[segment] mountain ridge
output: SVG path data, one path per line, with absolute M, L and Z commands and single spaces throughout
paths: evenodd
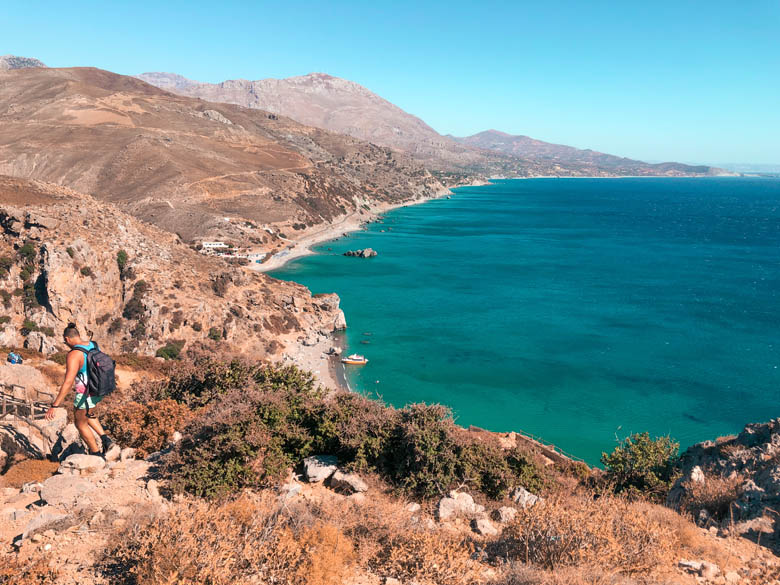
M 709 167 L 667 163 L 657 166 L 645 162 L 563 145 L 557 145 L 525 136 L 514 137 L 525 139 L 525 149 L 496 147 L 495 140 L 484 140 L 482 135 L 510 137 L 514 136 L 495 129 L 464 138 L 439 134 L 420 118 L 405 111 L 360 84 L 324 73 L 316 73 L 281 79 L 270 78 L 251 81 L 242 79 L 228 80 L 216 84 L 193 81 L 173 73 L 143 73 L 139 78 L 178 93 L 211 101 L 233 103 L 252 108 L 259 108 L 290 117 L 308 125 L 320 127 L 407 152 L 433 171 L 452 175 L 466 181 L 468 176 L 536 176 L 559 175 L 582 176 L 653 175 L 666 176 L 719 174 L 722 170 Z

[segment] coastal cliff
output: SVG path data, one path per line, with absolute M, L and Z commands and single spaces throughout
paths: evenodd
M 177 236 L 136 220 L 113 206 L 63 187 L 0 176 L 0 293 L 3 306 L 0 328 L 0 346 L 26 347 L 48 354 L 61 350 L 61 330 L 70 320 L 92 333 L 108 351 L 154 355 L 160 348 L 175 347 L 177 352 L 189 347 L 217 348 L 263 359 L 297 358 L 301 352 L 321 352 L 328 346 L 332 330 L 346 326 L 337 295 L 312 296 L 304 286 L 275 280 L 197 253 L 181 242 Z

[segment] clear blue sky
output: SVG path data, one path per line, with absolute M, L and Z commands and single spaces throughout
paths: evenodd
M 780 0 L 708 1 L 526 1 L 266 2 L 159 2 L 104 2 L 7 2 L 0 16 L 0 52 L 39 58 L 50 66 L 95 66 L 127 75 L 156 70 L 175 72 L 194 79 L 213 82 L 234 78 L 285 77 L 319 71 L 356 81 L 426 121 L 439 132 L 466 135 L 490 128 L 642 159 L 716 163 L 729 162 L 780 163 Z

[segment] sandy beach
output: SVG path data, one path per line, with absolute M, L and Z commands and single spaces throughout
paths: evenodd
M 372 206 L 369 210 L 360 209 L 346 215 L 332 223 L 325 225 L 316 226 L 291 242 L 289 247 L 275 254 L 261 264 L 252 264 L 247 267 L 259 272 L 268 272 L 279 268 L 291 260 L 312 254 L 311 248 L 321 243 L 337 239 L 348 233 L 360 230 L 367 224 L 388 211 L 396 208 L 419 204 L 451 194 L 450 189 L 445 189 L 436 196 L 410 200 L 397 204 L 380 204 Z

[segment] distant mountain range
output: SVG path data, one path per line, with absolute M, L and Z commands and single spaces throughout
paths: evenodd
M 513 136 L 493 129 L 463 138 L 441 135 L 419 118 L 414 116 L 355 82 L 320 73 L 282 79 L 230 80 L 215 84 L 198 82 L 174 73 L 151 73 L 139 74 L 139 79 L 166 91 L 211 102 L 234 104 L 291 118 L 305 125 L 321 128 L 407 153 L 422 164 L 447 186 L 495 177 L 560 176 L 695 176 L 725 174 L 722 169 L 701 165 L 688 165 L 674 162 L 653 164 L 594 151 L 549 143 L 524 136 Z M 36 59 L 8 55 L 0 58 L 0 69 L 14 69 L 46 66 Z
M 677 163 L 652 164 L 597 152 L 548 143 L 523 136 L 515 136 L 492 130 L 464 138 L 441 135 L 419 118 L 408 113 L 357 83 L 320 73 L 282 79 L 230 80 L 215 84 L 194 81 L 173 73 L 143 73 L 139 78 L 155 86 L 177 93 L 210 101 L 231 103 L 272 112 L 292 118 L 304 124 L 323 128 L 407 152 L 431 169 L 446 174 L 479 174 L 487 176 L 520 176 L 565 175 L 584 176 L 657 175 L 664 176 L 721 174 L 722 170 L 704 166 L 694 166 Z
M 569 146 L 549 143 L 521 135 L 512 135 L 495 130 L 489 130 L 464 138 L 451 137 L 460 143 L 477 148 L 496 151 L 521 158 L 528 158 L 549 163 L 564 168 L 571 165 L 579 165 L 607 170 L 619 175 L 638 174 L 664 175 L 677 173 L 688 174 L 710 174 L 714 169 L 705 165 L 695 166 L 671 162 L 652 164 L 617 156 L 606 154 L 588 149 L 579 149 Z

